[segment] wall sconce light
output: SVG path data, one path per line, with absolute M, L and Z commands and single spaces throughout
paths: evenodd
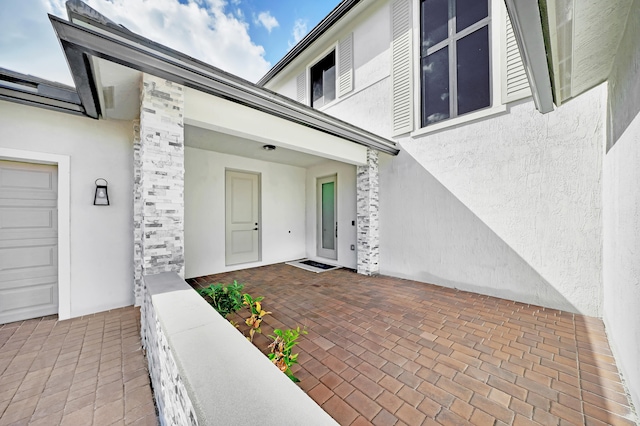
M 106 179 L 102 178 L 98 178 L 95 182 L 96 186 L 94 201 L 94 205 L 102 206 L 106 206 L 110 205 L 108 196 L 107 187 L 108 183 Z M 104 185 L 98 184 L 98 181 L 104 181 Z

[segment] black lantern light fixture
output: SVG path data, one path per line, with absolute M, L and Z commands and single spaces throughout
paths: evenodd
M 96 186 L 94 201 L 93 205 L 102 206 L 109 206 L 109 200 L 108 196 L 107 187 L 108 183 L 106 179 L 102 178 L 98 178 L 95 182 Z M 104 185 L 99 184 L 98 181 L 104 181 Z

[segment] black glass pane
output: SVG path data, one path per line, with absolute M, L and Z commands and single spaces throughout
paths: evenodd
M 332 100 L 335 99 L 335 52 L 332 52 L 311 68 L 310 72 L 311 86 L 311 105 L 313 106 L 320 107 Z
M 446 47 L 426 57 L 421 60 L 422 102 L 422 127 L 426 126 L 448 118 L 450 117 L 449 82 L 449 59 L 448 48 Z
M 457 41 L 457 63 L 458 115 L 460 115 L 486 107 L 490 106 L 490 83 L 488 27 L 486 26 Z
M 456 0 L 456 32 L 459 32 L 482 19 L 488 17 L 488 0 Z
M 448 34 L 448 21 L 449 17 L 448 4 L 448 0 L 423 0 L 421 3 L 421 29 L 422 51 L 422 56 L 426 56 L 426 50 L 430 47 L 444 40 Z

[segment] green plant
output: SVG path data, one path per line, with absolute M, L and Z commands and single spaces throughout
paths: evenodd
M 307 334 L 306 329 L 302 328 L 302 331 L 299 326 L 295 329 L 288 329 L 286 330 L 274 329 L 274 335 L 269 337 L 274 340 L 269 346 L 271 352 L 268 356 L 271 361 L 294 382 L 300 382 L 293 374 L 291 370 L 291 366 L 297 363 L 298 354 L 292 354 L 293 347 L 298 343 L 297 340 L 301 334 Z
M 245 320 L 246 325 L 250 327 L 249 333 L 250 335 L 247 339 L 252 342 L 255 333 L 261 333 L 261 329 L 260 326 L 264 316 L 272 313 L 268 312 L 262 309 L 261 301 L 265 298 L 261 296 L 254 299 L 248 294 L 246 292 L 243 296 L 244 299 L 243 304 L 248 307 L 250 313 L 250 317 Z
M 205 288 L 199 289 L 198 292 L 202 295 L 207 297 L 210 299 L 210 303 L 219 314 L 226 318 L 231 313 L 236 312 L 243 307 L 241 292 L 244 286 L 243 284 L 239 284 L 235 279 L 232 284 L 226 285 L 220 283 L 216 284 L 212 284 Z

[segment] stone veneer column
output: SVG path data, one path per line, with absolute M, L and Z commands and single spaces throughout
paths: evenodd
M 184 94 L 184 86 L 147 74 L 143 74 L 141 93 L 141 107 L 139 123 L 134 123 L 134 270 L 135 302 L 138 307 L 143 301 L 142 284 L 142 276 L 164 272 L 173 271 L 184 277 L 184 128 L 183 124 Z
M 379 272 L 379 187 L 378 164 L 378 151 L 368 148 L 367 153 L 367 165 L 357 167 L 357 272 L 364 275 L 377 275 Z

